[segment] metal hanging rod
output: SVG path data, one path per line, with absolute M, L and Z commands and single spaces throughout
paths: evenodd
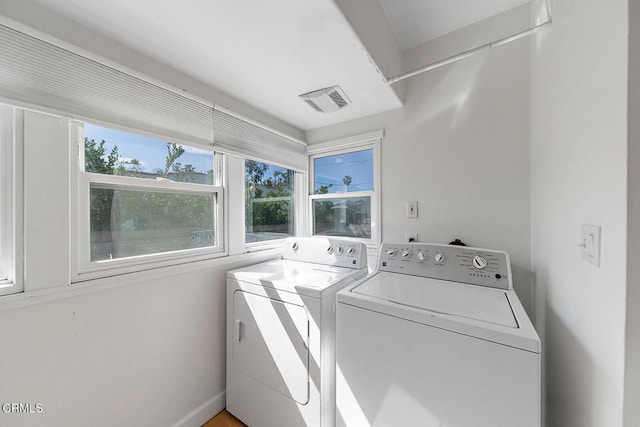
M 514 34 L 465 51 L 447 58 L 432 63 L 415 70 L 393 77 L 387 79 L 387 83 L 390 85 L 413 76 L 456 62 L 483 51 L 495 47 L 503 45 L 538 32 L 551 24 L 551 19 L 549 16 L 548 20 L 531 28 Z

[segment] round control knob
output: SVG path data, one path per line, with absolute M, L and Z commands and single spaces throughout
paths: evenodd
M 395 249 L 391 249 L 387 250 L 386 254 L 391 257 L 395 256 L 397 252 L 397 250 Z
M 342 246 L 338 246 L 336 250 L 337 254 L 342 254 L 344 251 L 344 247 Z
M 352 246 L 348 250 L 348 254 L 350 255 L 354 255 L 356 252 L 356 248 Z
M 418 251 L 418 257 L 420 261 L 424 261 L 426 258 L 426 257 L 423 251 Z
M 411 252 L 408 250 L 403 250 L 401 254 L 401 257 L 404 258 L 409 258 L 411 256 Z
M 297 241 L 292 243 L 291 248 L 293 251 L 297 251 L 299 247 L 299 245 Z
M 326 252 L 328 254 L 332 254 L 333 252 L 333 248 L 334 247 L 331 246 L 327 247 Z
M 484 257 L 480 256 L 474 256 L 473 261 L 473 266 L 477 269 L 483 269 L 487 267 L 488 263 L 486 259 Z
M 444 262 L 445 258 L 444 254 L 440 253 L 437 253 L 434 258 L 435 261 L 439 263 Z

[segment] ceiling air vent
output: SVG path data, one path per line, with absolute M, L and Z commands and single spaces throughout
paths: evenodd
M 300 95 L 298 96 L 301 98 L 308 104 L 317 111 L 325 113 L 337 111 L 352 103 L 351 101 L 339 86 L 333 86 L 331 87 L 325 88 Z

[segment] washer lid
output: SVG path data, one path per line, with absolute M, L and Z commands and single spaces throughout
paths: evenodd
M 510 304 L 505 292 L 501 290 L 409 275 L 380 272 L 352 289 L 353 293 L 393 302 L 399 304 L 436 313 L 443 313 L 512 328 L 518 328 L 518 324 L 515 318 Z
M 352 281 L 341 283 L 347 278 L 354 279 L 365 275 L 367 270 L 363 269 L 357 270 L 349 268 L 323 265 L 289 260 L 275 260 L 253 265 L 228 272 L 227 277 L 240 281 L 271 288 L 316 297 L 320 297 L 324 290 L 340 283 L 346 285 Z

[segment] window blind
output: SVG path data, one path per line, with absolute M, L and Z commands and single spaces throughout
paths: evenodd
M 0 97 L 24 105 L 49 108 L 85 120 L 97 120 L 201 145 L 212 146 L 213 132 L 212 106 L 197 101 L 90 59 L 3 25 L 0 25 Z
M 200 102 L 170 90 L 12 28 L 0 24 L 0 98 L 25 106 L 45 108 L 82 120 L 103 122 L 207 147 L 215 146 L 218 151 L 247 158 L 271 163 L 300 171 L 307 170 L 306 143 L 274 130 L 227 110 Z
M 220 107 L 216 106 L 213 113 L 214 131 L 214 148 L 218 151 L 254 160 L 266 162 L 298 171 L 307 171 L 307 143 L 263 126 L 228 110 L 223 111 Z

